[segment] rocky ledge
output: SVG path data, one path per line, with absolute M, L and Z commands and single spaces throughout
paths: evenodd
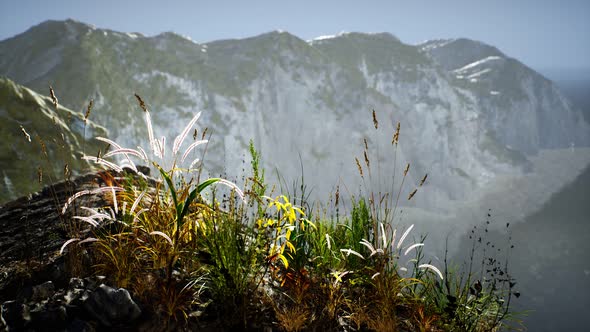
M 62 206 L 72 194 L 82 190 L 90 190 L 109 184 L 109 179 L 130 174 L 117 174 L 110 172 L 97 172 L 84 175 L 48 186 L 39 192 L 14 200 L 0 207 L 0 299 L 1 309 L 0 330 L 17 331 L 66 331 L 129 330 L 130 323 L 139 318 L 143 312 L 131 297 L 128 291 L 122 288 L 116 289 L 107 285 L 105 277 L 95 276 L 87 276 L 80 278 L 71 276 L 83 276 L 83 271 L 73 271 L 67 255 L 60 255 L 59 250 L 68 238 L 68 221 L 73 213 L 77 213 L 76 206 L 72 207 L 69 215 L 60 214 Z M 99 197 L 92 195 L 85 195 L 76 200 L 77 206 L 97 207 L 109 205 Z M 141 330 L 153 330 L 153 327 L 144 326 Z M 148 174 L 149 169 L 141 168 L 142 173 Z

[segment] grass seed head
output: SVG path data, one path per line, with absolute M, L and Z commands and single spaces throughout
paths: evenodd
M 428 174 L 425 174 L 421 181 L 420 182 L 419 186 L 421 187 L 425 182 L 428 176 Z
M 31 142 L 31 138 L 29 134 L 26 131 L 22 125 L 20 125 L 20 128 L 25 137 L 28 141 L 29 142 Z
M 94 102 L 93 99 L 91 99 L 87 107 L 87 109 L 84 118 L 84 122 L 87 122 L 87 120 L 93 107 Z
M 397 145 L 399 141 L 400 127 L 400 122 L 398 122 L 397 125 L 396 130 L 393 137 L 392 142 L 392 146 L 393 144 Z
M 147 108 L 145 103 L 141 97 L 136 93 L 134 94 L 139 104 L 140 108 L 145 112 L 147 112 Z
M 428 269 L 435 273 L 437 275 L 438 275 L 441 280 L 444 280 L 443 275 L 440 270 L 436 267 L 430 264 L 422 264 L 417 267 L 423 269 Z
M 417 191 L 417 189 L 415 189 L 409 194 L 408 199 L 409 200 L 411 200 L 413 198 Z
M 378 129 L 378 121 L 376 117 L 376 113 L 374 109 L 373 108 L 372 113 L 373 122 L 375 129 Z
M 48 156 L 45 142 L 43 140 L 39 135 L 36 135 L 37 140 L 41 148 L 42 153 L 47 157 Z
M 58 100 L 53 89 L 51 85 L 49 86 L 50 92 L 50 96 L 52 100 L 54 107 L 57 108 L 58 106 Z
M 356 164 L 361 177 L 362 178 L 364 177 L 362 168 L 360 162 L 356 156 L 355 158 Z

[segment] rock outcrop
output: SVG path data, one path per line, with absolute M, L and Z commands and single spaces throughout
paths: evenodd
M 90 331 L 112 329 L 128 327 L 139 318 L 142 312 L 138 305 L 124 288 L 115 289 L 102 283 L 105 277 L 88 277 L 83 279 L 77 278 L 71 278 L 67 286 L 57 290 L 52 281 L 48 281 L 42 284 L 27 288 L 25 292 L 14 300 L 5 301 L 1 305 L 1 316 L 2 322 L 9 331 L 31 330 L 36 331 Z
M 105 185 L 107 180 L 129 174 L 117 174 L 107 171 L 87 174 L 49 186 L 36 193 L 10 202 L 0 207 L 0 298 L 2 320 L 9 330 L 57 330 L 92 331 L 97 327 L 115 327 L 121 324 L 127 324 L 141 314 L 141 310 L 125 289 L 115 289 L 103 283 L 105 278 L 90 277 L 85 279 L 71 278 L 72 267 L 68 265 L 68 256 L 59 253 L 61 247 L 68 238 L 68 227 L 71 227 L 71 217 L 73 213 L 80 213 L 79 206 L 100 207 L 111 205 L 98 196 L 86 194 L 77 199 L 65 215 L 61 214 L 62 206 L 73 193 L 83 190 L 91 190 Z M 149 169 L 141 166 L 140 171 L 145 174 L 149 174 Z

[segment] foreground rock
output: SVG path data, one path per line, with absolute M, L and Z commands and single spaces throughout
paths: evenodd
M 84 307 L 90 314 L 104 325 L 110 327 L 123 323 L 137 319 L 141 315 L 141 310 L 138 305 L 134 302 L 127 290 L 123 288 L 115 289 L 104 284 L 101 284 L 89 297 L 84 303 Z
M 81 196 L 65 216 L 60 213 L 63 204 L 73 193 L 106 185 L 105 181 L 111 178 L 128 174 L 115 174 L 111 172 L 98 172 L 85 175 L 49 186 L 34 194 L 9 202 L 0 208 L 0 284 L 1 324 L 9 330 L 51 330 L 92 331 L 99 327 L 113 328 L 133 321 L 141 315 L 141 310 L 125 289 L 115 289 L 105 284 L 105 277 L 69 278 L 73 274 L 83 274 L 82 269 L 75 270 L 69 265 L 68 257 L 59 254 L 60 248 L 68 238 L 68 227 L 71 227 L 71 214 L 80 213 L 79 206 L 95 207 L 109 205 L 102 198 L 91 195 Z M 144 174 L 148 174 L 150 169 L 140 168 Z
M 3 302 L 1 306 L 1 314 L 2 322 L 8 331 L 27 330 L 54 330 L 77 331 L 92 331 L 103 328 L 117 328 L 128 326 L 140 317 L 142 311 L 132 298 L 127 290 L 122 288 L 116 289 L 101 283 L 105 277 L 93 277 L 84 279 L 76 278 L 71 278 L 67 288 L 56 290 L 51 281 L 32 287 L 32 291 L 28 292 L 31 296 L 21 295 L 17 299 Z

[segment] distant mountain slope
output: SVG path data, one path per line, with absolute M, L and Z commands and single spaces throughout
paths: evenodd
M 493 211 L 492 224 L 499 223 L 498 228 L 505 230 L 504 223 L 510 221 L 510 235 L 497 231 L 493 228 L 486 235 L 485 241 L 490 241 L 504 251 L 498 256 L 500 260 L 505 260 L 506 239 L 510 236 L 515 247 L 510 250 L 509 272 L 517 281 L 517 290 L 522 294 L 520 298 L 513 299 L 514 309 L 518 311 L 532 310 L 524 319 L 527 330 L 543 332 L 558 331 L 582 331 L 590 322 L 590 317 L 585 314 L 590 304 L 590 267 L 588 256 L 590 249 L 590 205 L 587 200 L 590 195 L 590 168 L 586 168 L 574 181 L 552 196 L 539 210 L 520 221 L 502 219 L 494 216 L 502 211 Z M 455 257 L 454 261 L 461 261 L 470 252 L 471 242 L 465 233 L 464 240 L 458 251 L 460 258 Z
M 463 87 L 473 93 L 486 125 L 502 144 L 519 151 L 534 153 L 540 148 L 557 148 L 575 144 L 588 145 L 588 132 L 583 114 L 576 110 L 552 82 L 515 59 L 509 58 L 494 47 L 479 42 L 465 39 L 429 41 L 419 46 L 448 72 L 455 85 Z M 565 135 L 562 133 L 574 129 L 571 134 Z
M 1 177 L 0 204 L 19 196 L 39 190 L 44 185 L 63 180 L 66 172 L 75 172 L 89 169 L 89 165 L 80 159 L 83 150 L 92 155 L 98 153 L 99 145 L 90 137 L 107 135 L 106 129 L 89 121 L 84 129 L 84 115 L 60 106 L 56 110 L 51 100 L 15 83 L 8 79 L 0 77 L 0 161 Z M 23 128 L 29 136 L 24 135 Z M 68 171 L 64 171 L 67 163 Z M 84 140 L 84 130 L 87 138 Z M 42 178 L 40 182 L 39 174 Z
M 569 331 L 584 330 L 590 323 L 590 318 L 584 308 L 590 307 L 590 271 L 589 257 L 590 249 L 590 206 L 588 198 L 590 197 L 590 168 L 587 169 L 560 192 L 555 194 L 541 209 L 514 227 L 512 235 L 517 246 L 513 252 L 512 269 L 522 285 L 523 298 L 519 308 L 536 310 L 525 320 L 530 331 L 554 331 L 558 330 Z M 552 316 L 552 320 L 545 320 L 546 316 Z
M 146 100 L 153 113 L 157 134 L 173 137 L 194 112 L 203 110 L 202 126 L 208 126 L 213 135 L 205 166 L 216 172 L 239 176 L 248 140 L 253 139 L 262 153 L 265 167 L 290 178 L 300 176 L 299 154 L 306 169 L 306 181 L 315 185 L 314 191 L 322 197 L 342 178 L 354 191 L 361 185 L 353 158 L 362 154 L 362 138 L 368 137 L 372 153 L 380 152 L 381 176 L 389 177 L 392 171 L 393 154 L 389 144 L 396 122 L 403 123 L 398 161 L 413 163 L 408 184 L 417 183 L 424 173 L 429 173 L 429 194 L 418 204 L 444 210 L 445 201 L 463 198 L 501 174 L 521 174 L 530 168 L 526 155 L 547 148 L 590 145 L 590 127 L 551 83 L 525 66 L 491 46 L 467 40 L 406 45 L 390 34 L 348 33 L 307 42 L 286 32 L 272 32 L 246 39 L 218 41 L 200 44 L 170 32 L 151 37 L 102 29 L 69 20 L 45 22 L 13 38 L 0 42 L 0 74 L 40 91 L 52 83 L 66 106 L 80 111 L 91 97 L 96 100 L 94 120 L 109 127 L 112 137 L 133 147 L 145 138 L 143 122 L 133 96 L 136 91 Z M 376 110 L 382 128 L 375 133 L 371 118 L 371 109 Z

